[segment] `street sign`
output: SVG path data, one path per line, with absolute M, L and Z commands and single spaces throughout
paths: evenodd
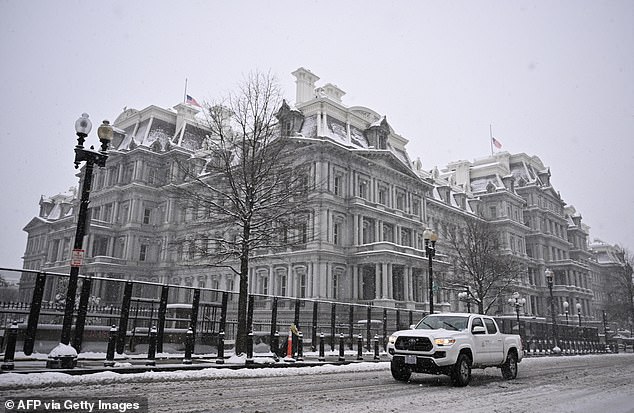
M 74 249 L 72 250 L 71 261 L 71 267 L 79 267 L 83 265 L 83 261 L 85 250 L 81 249 Z

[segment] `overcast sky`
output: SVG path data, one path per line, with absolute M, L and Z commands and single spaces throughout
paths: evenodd
M 21 267 L 27 239 L 22 229 L 37 213 L 40 196 L 60 193 L 77 184 L 73 163 L 74 121 L 83 112 L 90 113 L 94 126 L 89 142 L 97 144 L 95 129 L 102 119 L 114 120 L 124 107 L 142 109 L 150 104 L 168 108 L 182 101 L 187 77 L 189 94 L 202 102 L 225 94 L 251 70 L 269 71 L 277 75 L 290 102 L 295 100 L 294 78 L 289 74 L 302 65 L 322 79 L 316 84 L 334 83 L 346 92 L 342 102 L 347 105 L 364 105 L 386 116 L 397 133 L 410 140 L 407 149 L 411 158 L 420 157 L 426 170 L 459 159 L 471 160 L 490 155 L 489 124 L 504 150 L 538 156 L 551 168 L 553 184 L 567 203 L 575 206 L 591 229 L 591 237 L 634 248 L 634 191 L 632 187 L 634 152 L 634 1 L 318 1 L 46 1 L 0 0 L 0 140 L 1 146 L 0 267 Z

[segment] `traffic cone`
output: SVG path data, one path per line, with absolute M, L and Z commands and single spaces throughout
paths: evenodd
M 284 361 L 290 362 L 294 362 L 295 360 L 293 357 L 293 337 L 292 330 L 289 330 L 289 332 L 287 342 L 287 355 Z

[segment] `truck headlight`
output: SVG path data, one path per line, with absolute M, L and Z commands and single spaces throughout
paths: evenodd
M 391 335 L 388 340 L 389 345 L 390 344 L 394 344 L 396 341 L 397 337 L 393 335 Z
M 453 338 L 436 338 L 434 341 L 437 346 L 450 346 L 454 344 L 456 340 Z

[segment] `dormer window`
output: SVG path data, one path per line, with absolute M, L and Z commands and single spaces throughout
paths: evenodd
M 387 137 L 385 136 L 380 136 L 379 139 L 378 145 L 378 149 L 387 149 Z

